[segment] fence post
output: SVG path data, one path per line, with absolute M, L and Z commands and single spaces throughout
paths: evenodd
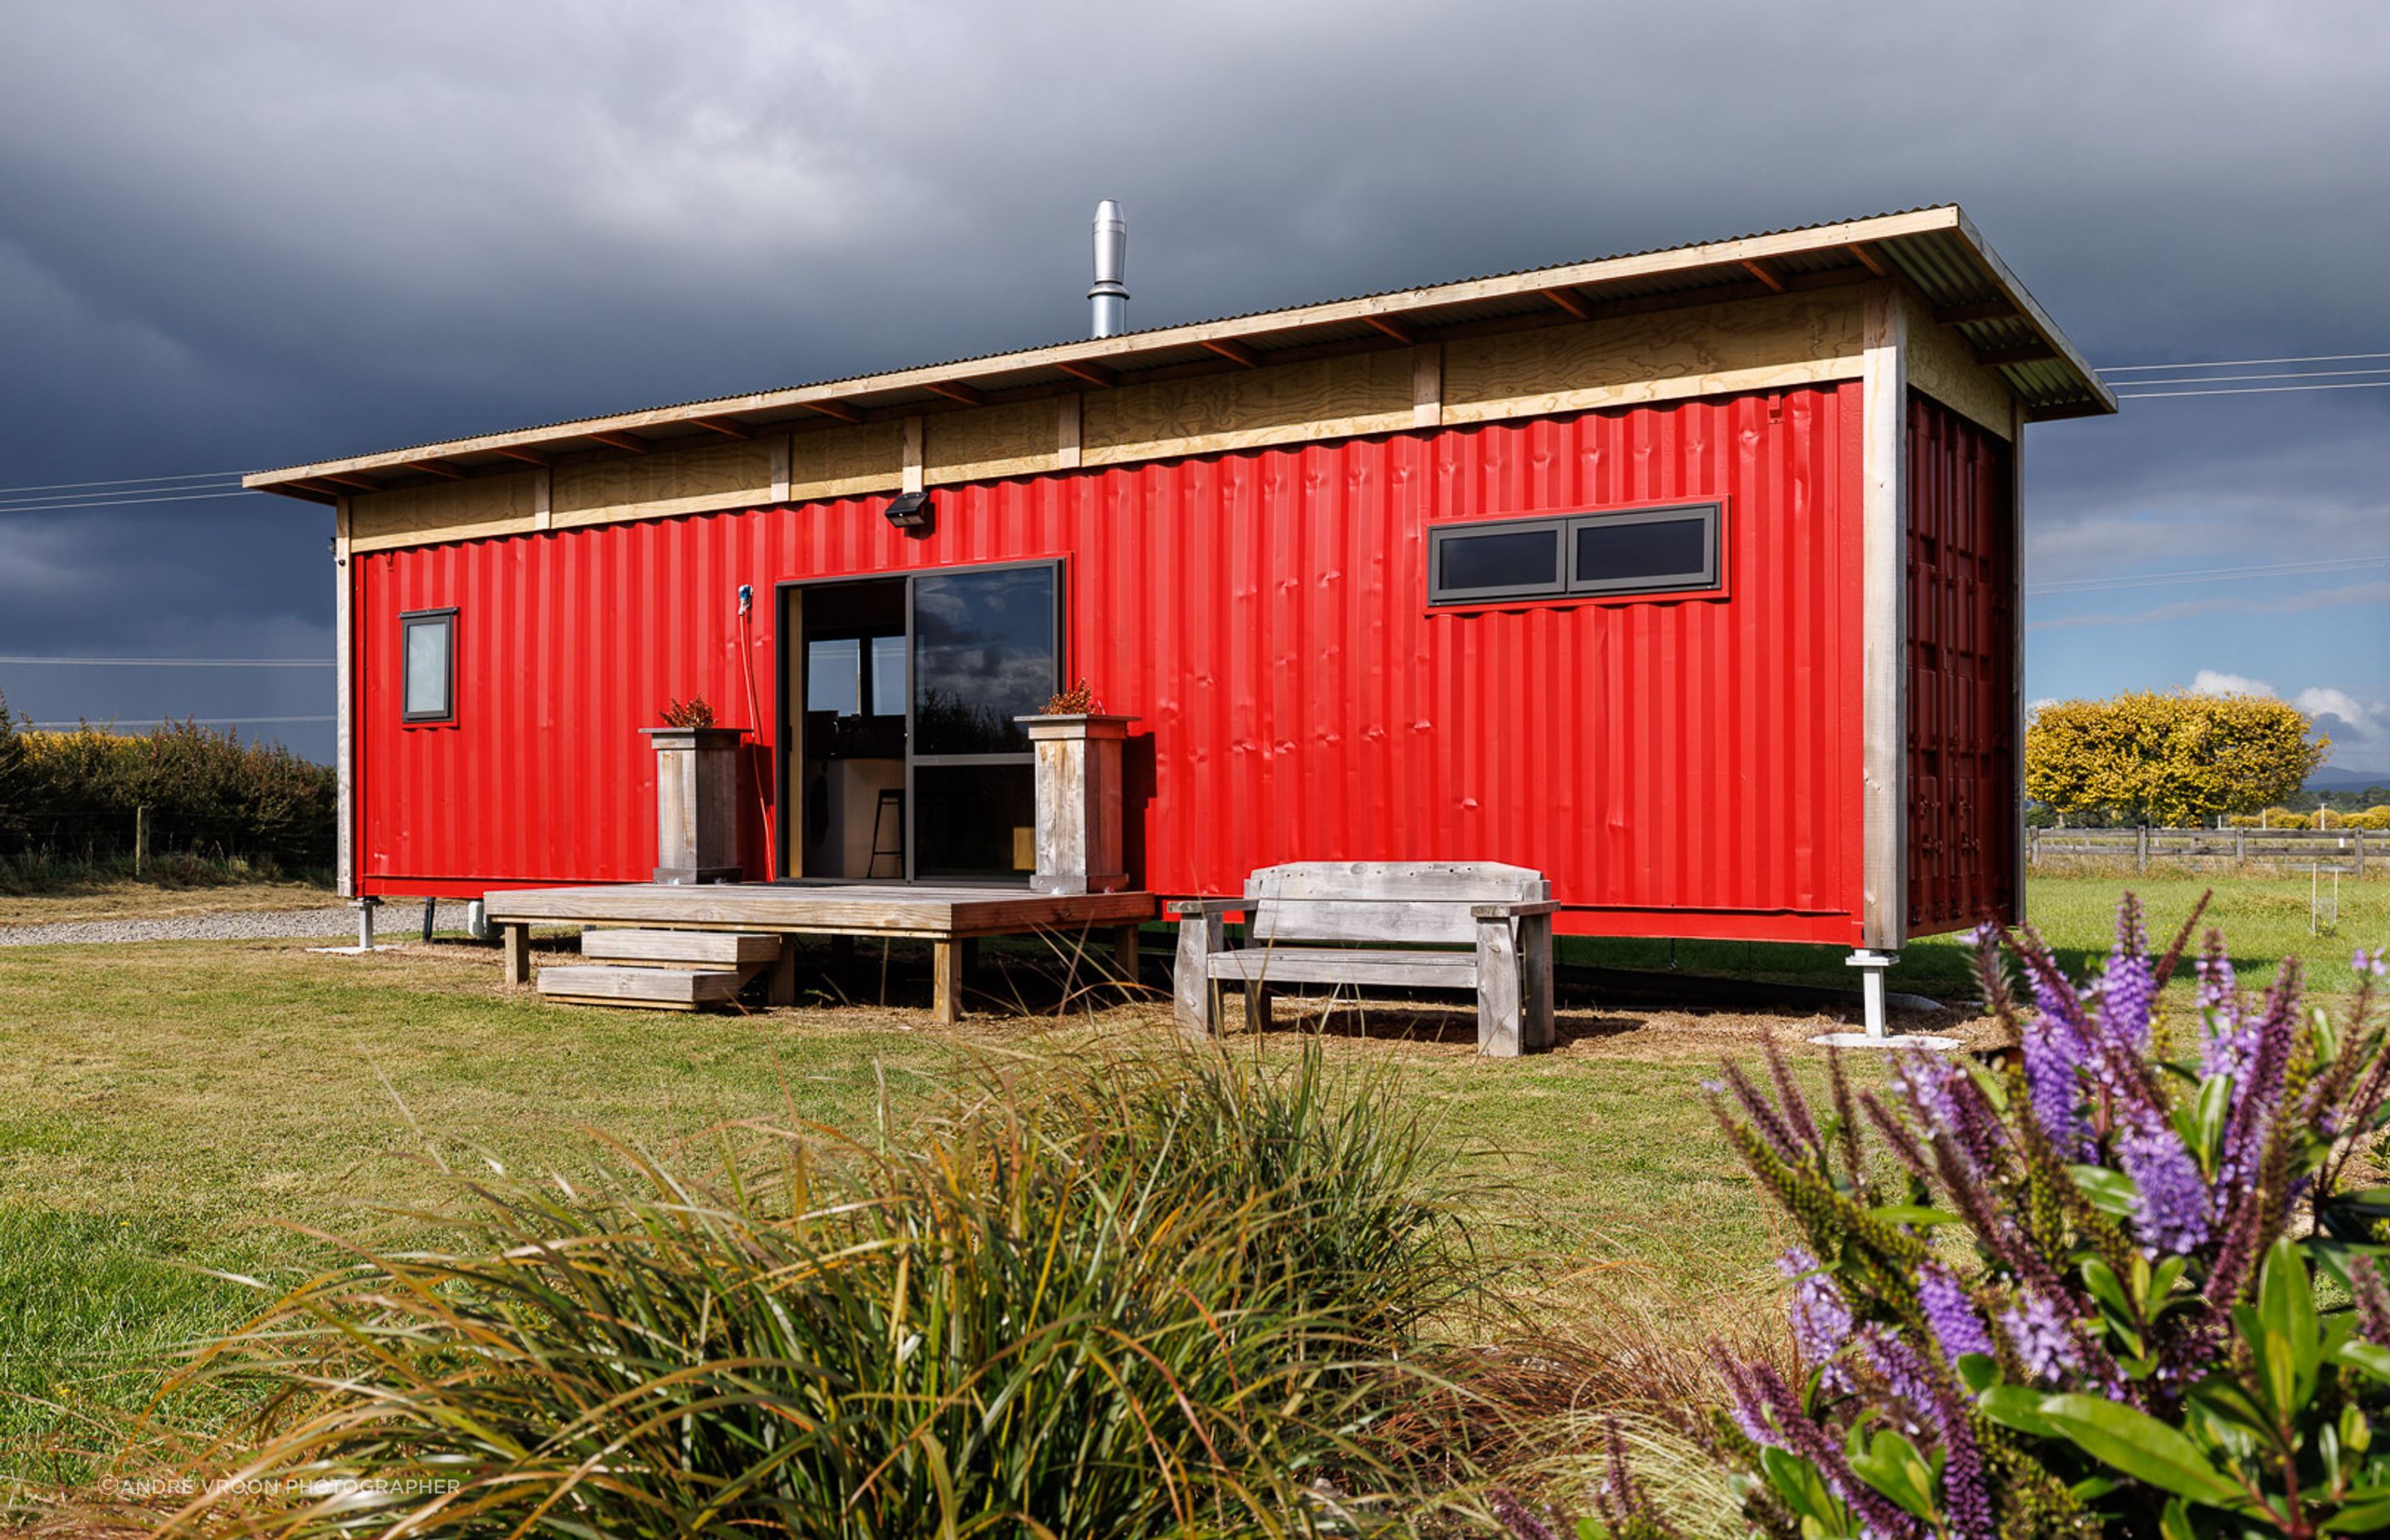
M 2026 831 L 2027 839 L 2027 855 L 2028 865 L 2037 866 L 2039 860 L 2039 828 L 2028 825 Z
M 2360 826 L 2351 829 L 2354 841 L 2354 876 L 2361 882 L 2365 877 L 2366 866 L 2365 829 Z
M 2137 826 L 2137 875 L 2146 875 L 2149 849 L 2149 828 L 2146 823 Z
M 2245 827 L 2235 828 L 2235 866 L 2245 864 L 2246 858 L 2245 845 L 2247 830 Z
M 135 812 L 135 825 L 134 844 L 135 874 L 136 878 L 145 874 L 149 844 L 148 812 L 146 805 L 138 805 Z

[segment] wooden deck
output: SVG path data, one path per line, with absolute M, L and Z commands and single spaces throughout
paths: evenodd
M 529 928 L 537 925 L 623 925 L 652 930 L 683 930 L 921 939 L 932 944 L 935 1012 L 942 1023 L 959 1020 L 964 943 L 978 937 L 1094 930 L 1113 930 L 1116 962 L 1127 978 L 1137 977 L 1137 926 L 1155 917 L 1155 897 L 1144 892 L 1051 896 L 1010 889 L 889 884 L 649 884 L 496 891 L 485 896 L 488 921 L 503 930 L 507 980 L 518 984 L 530 982 Z

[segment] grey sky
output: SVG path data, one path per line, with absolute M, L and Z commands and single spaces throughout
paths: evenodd
M 501 4 L 334 7 L 295 4 L 26 6 L 14 11 L 0 87 L 0 486 L 259 466 L 1051 340 L 1083 329 L 1087 213 L 1099 196 L 1121 198 L 1131 219 L 1132 324 L 1146 325 L 1956 199 L 2096 363 L 2386 351 L 2390 10 L 2369 5 L 1214 5 L 1180 6 Z M 2123 418 L 2036 428 L 2027 453 L 2034 579 L 2390 555 L 2390 390 L 2131 404 Z M 265 499 L 0 517 L 0 654 L 322 655 L 331 611 L 323 514 Z M 2390 567 L 2306 576 L 2084 593 L 2036 601 L 2028 683 L 2037 696 L 2187 684 L 2207 669 L 2332 704 L 2339 763 L 2390 769 Z M 329 680 L 304 674 L 0 667 L 0 691 L 35 718 L 326 712 Z M 322 754 L 329 728 L 263 728 Z

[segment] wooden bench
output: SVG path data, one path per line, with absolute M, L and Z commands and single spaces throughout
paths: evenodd
M 1273 986 L 1296 983 L 1447 989 L 1475 993 L 1480 1053 L 1508 1057 L 1552 1046 L 1551 918 L 1557 908 L 1543 875 L 1532 869 L 1491 863 L 1303 862 L 1262 868 L 1250 875 L 1244 897 L 1173 902 L 1168 911 L 1181 924 L 1174 978 L 1176 1019 L 1190 1033 L 1216 1032 L 1226 987 L 1241 987 L 1253 1026 L 1266 1026 Z M 1225 919 L 1235 912 L 1249 916 L 1246 946 L 1225 945 Z

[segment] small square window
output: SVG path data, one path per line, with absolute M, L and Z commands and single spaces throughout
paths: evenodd
M 902 717 L 906 710 L 906 639 L 902 634 L 873 637 L 870 641 L 870 695 L 872 715 Z
M 409 613 L 401 617 L 403 661 L 403 719 L 407 722 L 442 722 L 454 720 L 454 646 L 456 613 L 455 610 Z
M 842 718 L 859 714 L 862 709 L 861 641 L 853 637 L 816 639 L 807 644 L 807 678 L 805 706 L 807 712 L 828 712 Z

